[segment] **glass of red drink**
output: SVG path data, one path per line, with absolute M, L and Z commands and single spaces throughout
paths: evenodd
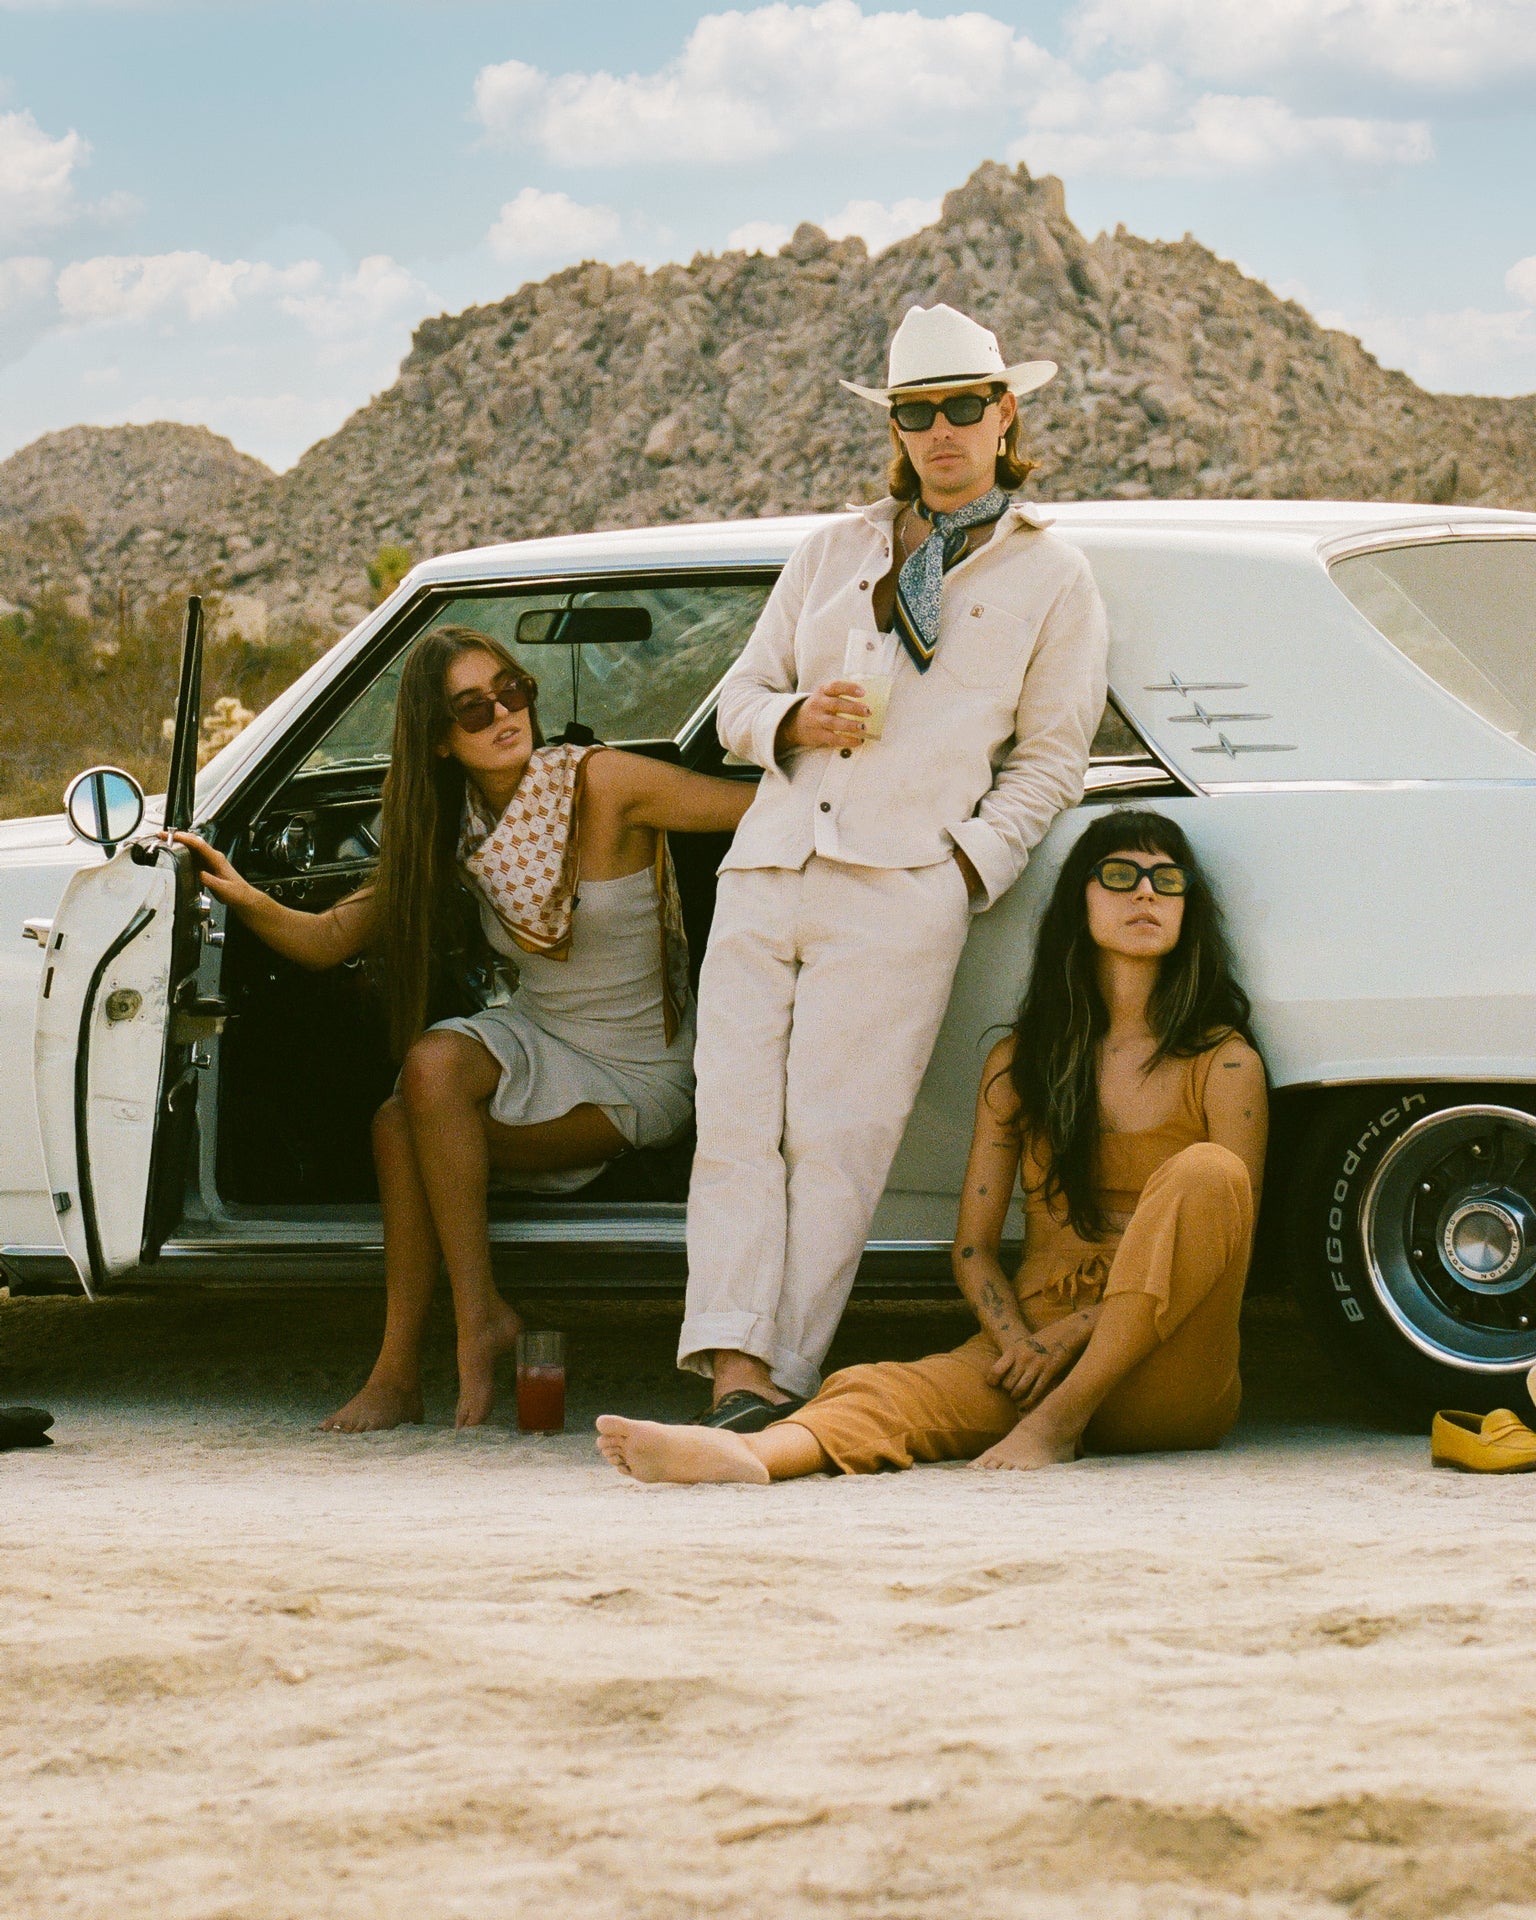
M 520 1333 L 517 1348 L 517 1406 L 519 1430 L 526 1433 L 559 1433 L 565 1430 L 565 1374 L 562 1333 L 556 1332 Z

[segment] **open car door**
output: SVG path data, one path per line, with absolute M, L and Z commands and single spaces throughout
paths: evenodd
M 74 874 L 47 935 L 35 1030 L 35 1085 L 45 1164 L 63 1243 L 90 1297 L 115 1276 L 153 1259 L 179 1215 L 196 1129 L 198 1071 L 209 1064 L 208 1042 L 222 1027 L 223 1003 L 198 997 L 198 971 L 209 908 L 188 852 L 157 839 L 113 847 L 102 831 L 107 858 Z M 191 826 L 199 725 L 202 634 L 201 603 L 190 600 L 164 819 L 168 830 Z

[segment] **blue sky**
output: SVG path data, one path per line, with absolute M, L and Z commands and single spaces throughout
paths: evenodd
M 579 257 L 659 261 L 735 244 L 773 248 L 802 217 L 883 245 L 934 216 L 941 195 L 989 156 L 1063 175 L 1072 216 L 1088 234 L 1120 221 L 1145 236 L 1194 235 L 1436 389 L 1512 393 L 1536 389 L 1536 0 L 989 0 L 968 9 L 956 0 L 776 0 L 710 9 L 678 0 L 439 0 L 416 5 L 339 0 L 0 0 L 0 456 L 56 426 L 168 418 L 203 422 L 280 468 L 389 382 L 419 318 L 502 295 Z

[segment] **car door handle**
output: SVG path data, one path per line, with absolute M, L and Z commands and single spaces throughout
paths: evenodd
M 24 941 L 33 941 L 46 949 L 52 929 L 52 921 L 43 919 L 30 919 L 22 922 L 22 936 Z

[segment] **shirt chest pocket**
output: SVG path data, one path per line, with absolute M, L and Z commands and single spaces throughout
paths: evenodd
M 936 662 L 968 689 L 989 689 L 1011 683 L 1016 688 L 1021 680 L 1032 648 L 1032 630 L 1023 620 L 997 606 L 966 599 L 943 631 L 935 656 Z

